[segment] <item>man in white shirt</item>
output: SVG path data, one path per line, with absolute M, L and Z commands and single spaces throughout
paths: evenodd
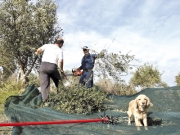
M 61 79 L 58 69 L 58 65 L 59 67 L 61 72 L 65 72 L 63 70 L 63 52 L 61 48 L 63 46 L 64 42 L 65 41 L 61 38 L 57 38 L 54 44 L 46 44 L 37 49 L 35 53 L 37 55 L 43 52 L 42 61 L 40 68 L 40 84 L 42 97 L 43 101 L 47 100 L 48 98 L 48 94 L 50 90 L 50 78 L 52 79 L 55 84 L 55 85 L 57 88 L 58 89 L 59 80 Z
M 3 77 L 3 68 L 4 67 L 0 66 L 0 81 L 2 81 Z

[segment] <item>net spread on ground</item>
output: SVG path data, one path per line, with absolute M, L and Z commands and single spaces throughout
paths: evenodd
M 168 135 L 179 135 L 180 133 L 180 87 L 156 88 L 148 88 L 134 95 L 130 96 L 116 96 L 110 95 L 109 98 L 113 101 L 110 103 L 104 103 L 109 109 L 104 112 L 95 113 L 87 115 L 83 114 L 68 114 L 57 111 L 48 107 L 38 107 L 38 105 L 41 101 L 41 96 L 38 89 L 33 84 L 28 86 L 22 94 L 17 96 L 11 96 L 6 99 L 5 105 L 5 114 L 11 119 L 11 123 L 17 123 L 22 124 L 30 121 L 29 126 L 21 126 L 23 125 L 14 126 L 12 134 L 15 135 L 19 134 L 26 135 L 56 135 L 60 134 L 67 135 L 76 135 L 74 134 L 83 135 L 107 135 L 111 134 L 116 135 L 132 135 L 130 134 L 137 135 L 161 135 L 159 134 Z M 149 97 L 153 105 L 148 111 L 148 130 L 145 130 L 142 126 L 140 131 L 137 131 L 134 121 L 129 127 L 127 123 L 128 119 L 127 113 L 128 107 L 129 102 L 137 97 L 140 94 L 144 94 Z M 67 122 L 69 119 L 69 123 L 63 124 L 62 121 Z M 47 122 L 59 122 L 58 123 L 51 124 Z M 30 123 L 37 123 L 31 126 Z M 41 122 L 48 123 L 43 125 Z M 93 119 L 95 121 L 88 122 Z M 39 121 L 41 124 L 37 125 Z

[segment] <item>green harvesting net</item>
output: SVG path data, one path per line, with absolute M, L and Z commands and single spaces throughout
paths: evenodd
M 110 135 L 108 134 L 117 135 L 154 135 L 179 135 L 180 133 L 180 87 L 156 88 L 149 88 L 142 91 L 132 96 L 117 96 L 109 95 L 108 97 L 112 102 L 103 103 L 108 109 L 104 112 L 93 113 L 89 114 L 69 114 L 58 111 L 49 107 L 42 107 L 38 105 L 41 103 L 41 96 L 38 89 L 33 85 L 29 85 L 21 95 L 17 96 L 12 96 L 8 97 L 5 103 L 5 113 L 11 120 L 11 122 L 41 122 L 46 121 L 69 120 L 78 120 L 89 119 L 102 118 L 107 115 L 112 121 L 116 119 L 116 123 L 110 122 L 104 123 L 100 122 L 88 123 L 79 123 L 47 125 L 16 126 L 13 127 L 12 135 Z M 134 99 L 140 94 L 144 94 L 148 96 L 153 104 L 153 105 L 148 111 L 148 120 L 149 130 L 145 130 L 141 126 L 141 131 L 137 131 L 134 123 L 130 126 L 127 125 L 127 113 L 128 105 L 129 101 Z

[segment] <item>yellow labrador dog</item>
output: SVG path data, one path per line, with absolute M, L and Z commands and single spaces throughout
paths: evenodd
M 142 94 L 138 96 L 137 95 L 136 99 L 129 102 L 128 113 L 127 111 L 128 117 L 128 125 L 131 125 L 131 119 L 132 115 L 134 116 L 135 124 L 137 128 L 137 130 L 140 130 L 140 126 L 143 126 L 144 125 L 145 126 L 145 130 L 148 130 L 147 119 L 147 109 L 151 106 L 153 106 L 153 104 L 151 103 L 149 98 L 145 95 Z M 142 125 L 141 120 L 143 123 L 143 125 Z

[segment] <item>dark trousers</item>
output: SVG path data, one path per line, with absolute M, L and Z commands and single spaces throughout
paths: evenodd
M 59 81 L 61 78 L 56 64 L 46 62 L 42 62 L 40 68 L 40 83 L 42 98 L 44 100 L 48 99 L 48 94 L 50 90 L 50 78 L 52 79 L 55 84 L 56 87 L 58 88 Z
M 86 88 L 90 88 L 93 87 L 93 71 L 92 70 L 90 71 L 83 71 L 83 72 L 80 77 L 79 83 L 86 86 Z

